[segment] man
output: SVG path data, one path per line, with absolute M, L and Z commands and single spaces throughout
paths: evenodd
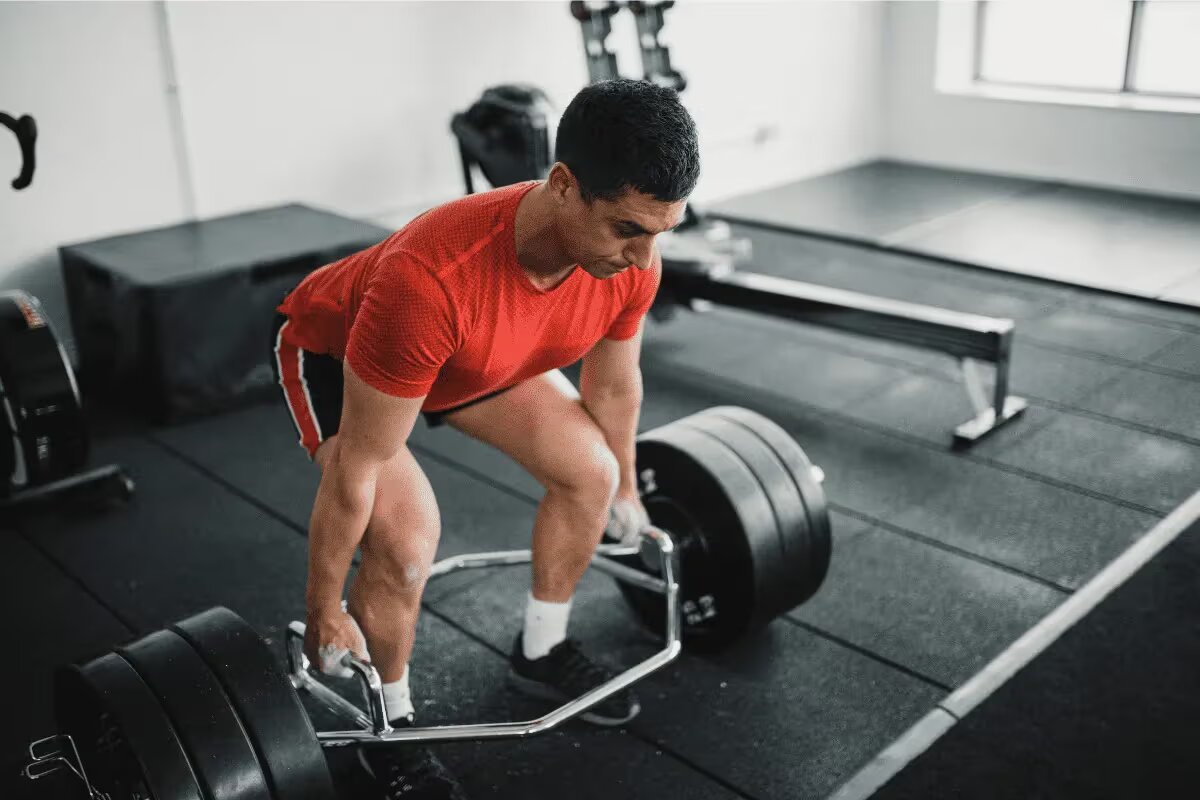
M 405 443 L 420 412 L 430 426 L 447 424 L 510 455 L 546 488 L 534 523 L 532 586 L 511 657 L 511 679 L 520 688 L 558 701 L 576 697 L 612 676 L 565 637 L 572 596 L 607 526 L 621 539 L 633 539 L 648 519 L 637 493 L 634 454 L 642 391 L 639 358 L 643 323 L 662 276 L 654 237 L 678 225 L 700 172 L 696 129 L 674 91 L 643 81 L 616 80 L 583 88 L 566 109 L 557 130 L 555 162 L 548 178 L 473 195 L 430 210 L 378 245 L 313 272 L 280 305 L 274 333 L 274 362 L 302 444 L 323 472 L 310 523 L 306 653 L 325 671 L 336 675 L 346 650 L 370 659 L 380 673 L 388 715 L 395 725 L 413 724 L 408 674 L 419 604 L 440 534 L 439 512 L 430 484 Z M 405 797 L 461 797 L 448 774 L 427 752 L 395 747 L 365 750 L 366 767 L 378 778 L 410 788 Z M 640 710 L 628 691 L 593 708 L 581 717 L 601 725 L 623 725 Z M 363 554 L 343 611 L 343 589 L 357 547 Z M 579 390 L 558 370 L 583 358 Z

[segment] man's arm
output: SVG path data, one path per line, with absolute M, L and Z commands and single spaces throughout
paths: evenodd
M 397 399 L 368 385 L 346 364 L 344 368 L 344 388 L 343 413 L 333 452 L 324 467 L 310 522 L 309 545 L 309 569 L 306 602 L 310 613 L 340 609 L 344 586 L 356 549 L 364 535 L 373 509 L 377 479 L 384 465 L 402 453 L 425 397 Z M 415 459 L 404 459 L 408 469 L 420 470 Z
M 419 410 L 441 367 L 457 345 L 453 309 L 439 281 L 411 253 L 401 252 L 382 261 L 367 286 L 348 338 L 343 366 L 344 386 L 342 417 L 333 453 L 325 465 L 310 524 L 308 603 L 310 613 L 338 608 L 355 549 L 363 537 L 373 509 L 378 478 L 384 465 L 396 458 L 403 469 L 420 471 L 411 455 L 404 452 Z M 416 479 L 407 485 L 420 486 L 424 481 Z M 423 396 L 406 398 L 395 395 L 419 394 Z
M 597 422 L 620 465 L 620 484 L 618 495 L 637 496 L 637 484 L 635 454 L 636 436 L 643 394 L 642 376 L 639 363 L 644 323 L 643 319 L 633 337 L 623 340 L 601 339 L 583 358 L 580 385 L 581 398 L 586 409 Z

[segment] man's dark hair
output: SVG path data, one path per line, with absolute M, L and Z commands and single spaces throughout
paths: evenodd
M 661 201 L 672 202 L 684 199 L 691 194 L 699 177 L 700 167 L 697 132 L 693 119 L 681 103 L 677 91 L 643 80 L 618 79 L 591 84 L 580 91 L 566 108 L 556 130 L 555 159 L 567 165 L 578 179 L 584 200 L 589 203 L 598 198 L 614 200 L 629 188 L 650 195 Z

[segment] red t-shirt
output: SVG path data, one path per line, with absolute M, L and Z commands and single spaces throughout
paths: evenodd
M 452 407 L 550 370 L 574 363 L 603 338 L 620 340 L 632 337 L 652 303 L 661 279 L 661 260 L 646 270 L 631 268 L 606 280 L 596 279 L 578 267 L 556 287 L 544 291 L 533 284 L 515 256 L 514 223 L 519 202 L 539 181 L 531 181 L 461 198 L 428 211 L 379 244 L 310 273 L 278 308 L 291 320 L 283 333 L 290 345 L 348 360 L 355 374 L 380 391 L 399 397 L 427 396 L 422 410 L 435 411 Z

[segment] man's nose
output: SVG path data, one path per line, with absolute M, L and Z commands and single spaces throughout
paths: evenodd
M 627 249 L 624 256 L 630 264 L 637 266 L 640 269 L 646 269 L 651 265 L 654 240 L 654 237 L 647 236 L 640 240 L 634 245 Z

